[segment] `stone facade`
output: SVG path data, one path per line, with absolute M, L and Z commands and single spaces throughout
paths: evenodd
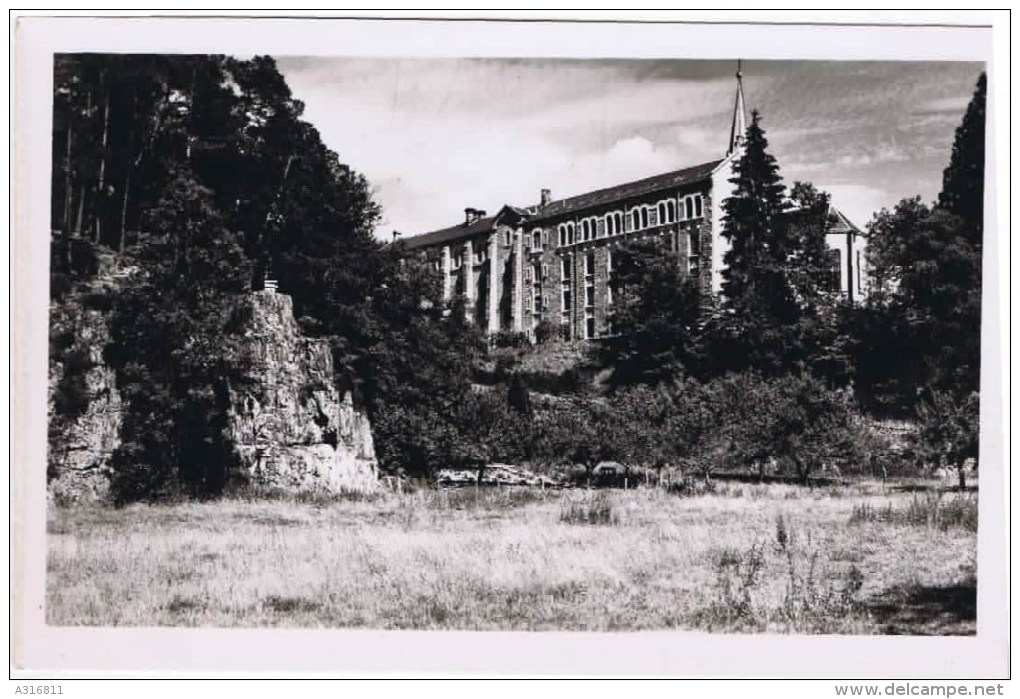
M 609 321 L 612 310 L 612 255 L 624 242 L 638 238 L 659 238 L 676 257 L 685 274 L 695 275 L 707 298 L 719 273 L 713 251 L 720 247 L 713 203 L 722 199 L 713 195 L 713 183 L 730 177 L 732 157 L 610 188 L 552 202 L 545 189 L 542 203 L 526 209 L 506 206 L 491 218 L 471 208 L 462 225 L 406 239 L 402 244 L 442 274 L 445 300 L 460 296 L 465 300 L 467 317 L 491 333 L 522 332 L 534 337 L 535 329 L 545 320 L 571 339 L 593 339 L 610 334 Z
M 634 198 L 610 200 L 595 206 L 580 208 L 560 215 L 544 216 L 541 207 L 529 218 L 523 230 L 524 240 L 528 243 L 522 284 L 525 301 L 523 330 L 531 334 L 543 320 L 559 327 L 569 339 L 595 339 L 610 334 L 609 320 L 612 310 L 613 253 L 627 241 L 642 238 L 661 240 L 667 249 L 675 253 L 684 274 L 697 276 L 704 292 L 710 291 L 711 270 L 703 256 L 712 247 L 712 233 L 708 214 L 712 194 L 705 180 L 677 190 L 655 191 Z M 691 202 L 691 217 L 686 216 L 687 201 Z

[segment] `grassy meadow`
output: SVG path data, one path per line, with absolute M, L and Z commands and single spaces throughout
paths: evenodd
M 975 634 L 977 496 L 869 482 L 852 485 L 809 489 L 793 486 L 719 483 L 712 493 L 683 497 L 657 489 L 609 490 L 465 489 L 343 498 L 238 499 L 117 509 L 95 506 L 50 507 L 46 618 L 51 625 L 364 627 L 382 629 L 621 630 L 681 629 L 717 632 Z

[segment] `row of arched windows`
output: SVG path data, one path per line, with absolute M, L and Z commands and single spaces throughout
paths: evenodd
M 701 218 L 704 214 L 702 195 L 687 195 L 680 201 L 673 199 L 662 200 L 653 205 L 641 205 L 633 207 L 625 213 L 621 211 L 614 211 L 598 217 L 587 217 L 576 223 L 572 221 L 562 223 L 557 227 L 559 247 L 566 246 L 595 239 L 672 223 L 679 221 Z

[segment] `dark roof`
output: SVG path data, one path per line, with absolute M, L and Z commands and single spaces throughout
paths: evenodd
M 469 224 L 462 223 L 451 227 L 409 237 L 402 241 L 405 249 L 414 249 L 448 243 L 490 230 L 500 214 L 509 211 L 521 217 L 536 221 L 566 214 L 575 211 L 688 184 L 707 179 L 720 163 L 721 159 L 666 173 L 552 202 L 544 207 L 533 207 L 526 209 L 506 205 L 494 216 L 483 217 Z
M 541 220 L 620 200 L 652 193 L 657 191 L 676 187 L 707 179 L 722 161 L 721 159 L 686 168 L 669 172 L 560 200 L 553 201 L 543 207 L 537 207 L 531 217 L 533 221 Z
M 856 235 L 863 235 L 861 229 L 857 226 L 842 212 L 830 204 L 828 214 L 828 218 L 829 228 L 827 233 L 834 234 L 840 234 L 852 232 Z M 791 218 L 796 218 L 804 215 L 807 210 L 800 208 L 795 208 L 783 212 L 783 215 Z
M 407 238 L 402 241 L 406 249 L 413 249 L 441 244 L 468 237 L 491 229 L 496 216 L 487 216 L 476 220 L 470 224 L 464 223 L 455 226 L 418 235 Z
M 844 213 L 830 205 L 829 219 L 832 223 L 832 227 L 829 232 L 834 233 L 842 233 L 852 231 L 857 234 L 863 233 Z

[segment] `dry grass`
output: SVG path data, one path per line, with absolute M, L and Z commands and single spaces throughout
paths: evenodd
M 492 489 L 393 494 L 367 500 L 339 499 L 252 501 L 241 500 L 111 509 L 81 507 L 50 510 L 46 618 L 55 625 L 168 625 L 579 630 L 696 629 L 727 632 L 752 631 L 820 633 L 974 633 L 970 599 L 977 539 L 968 527 L 924 527 L 896 519 L 852 518 L 862 506 L 877 511 L 908 509 L 914 495 L 868 487 L 816 490 L 757 485 L 728 487 L 721 493 L 681 498 L 653 490 L 583 492 Z

